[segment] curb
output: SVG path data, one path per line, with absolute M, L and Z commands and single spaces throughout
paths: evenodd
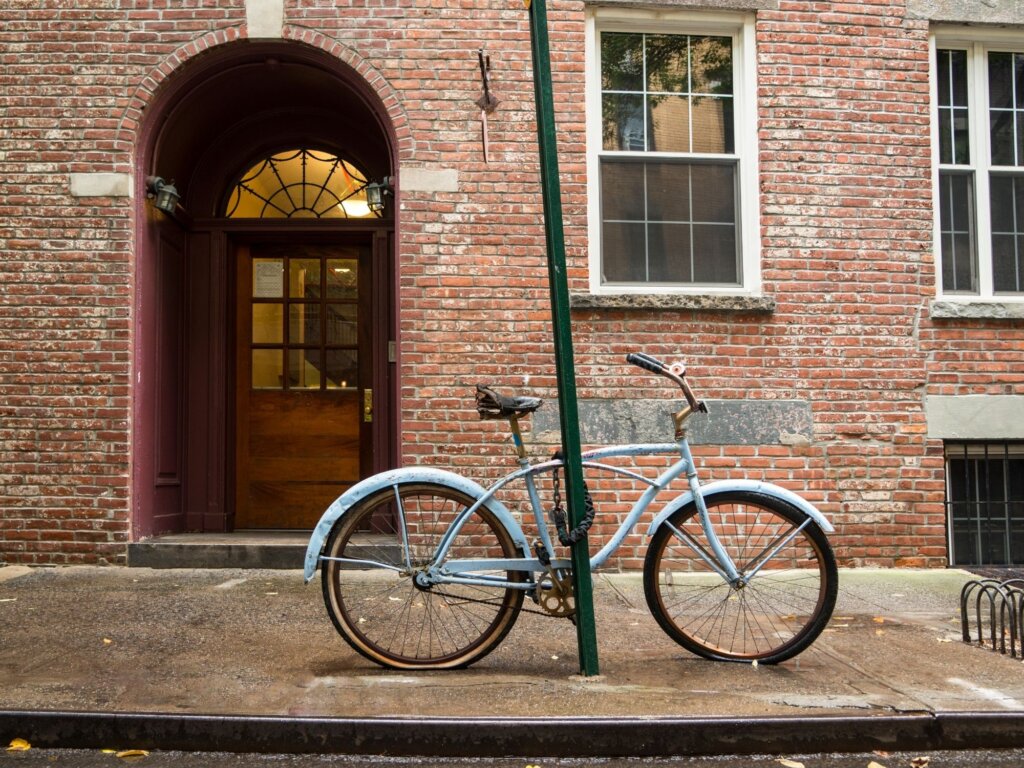
M 39 748 L 100 749 L 116 746 L 156 750 L 451 757 L 655 757 L 758 754 L 796 754 L 882 750 L 952 750 L 1024 747 L 1024 713 L 954 712 L 871 717 L 683 718 L 311 718 L 49 711 L 0 711 L 0 740 L 23 737 Z

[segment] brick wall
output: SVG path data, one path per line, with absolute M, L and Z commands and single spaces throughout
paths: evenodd
M 711 477 L 765 477 L 805 494 L 836 522 L 839 558 L 850 565 L 943 565 L 945 555 L 941 445 L 926 440 L 922 393 L 1021 393 L 1021 375 L 1010 372 L 1024 344 L 1024 333 L 1003 324 L 945 325 L 928 320 L 928 301 L 934 296 L 927 23 L 906 17 L 901 2 L 781 2 L 756 16 L 763 290 L 777 302 L 774 313 L 583 309 L 573 312 L 581 399 L 670 398 L 661 382 L 624 365 L 624 354 L 637 349 L 690 361 L 694 384 L 709 398 L 806 401 L 814 414 L 812 439 L 784 444 L 698 447 Z M 37 563 L 122 562 L 129 537 L 133 201 L 123 197 L 71 197 L 69 173 L 134 172 L 133 140 L 146 95 L 177 68 L 209 47 L 246 37 L 244 2 L 21 2 L 0 7 L 0 466 L 0 561 Z M 359 55 L 397 100 L 388 107 L 403 119 L 398 168 L 457 169 L 457 192 L 402 192 L 399 233 L 402 450 L 404 461 L 450 466 L 484 480 L 512 467 L 508 444 L 493 445 L 500 426 L 478 421 L 471 403 L 472 385 L 485 380 L 555 398 L 534 121 L 528 20 L 521 3 L 386 1 L 341 7 L 328 1 L 286 2 L 284 37 Z M 574 291 L 587 291 L 583 3 L 558 1 L 549 10 L 570 283 Z M 491 55 L 493 90 L 502 103 L 490 119 L 490 163 L 481 154 L 476 48 Z M 597 493 L 608 515 L 624 513 L 623 488 L 607 483 Z M 640 537 L 628 540 L 620 565 L 639 566 Z

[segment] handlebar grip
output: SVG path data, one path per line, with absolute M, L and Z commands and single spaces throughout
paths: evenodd
M 648 355 L 641 353 L 629 353 L 626 357 L 627 362 L 637 366 L 655 374 L 662 374 L 667 368 L 664 363 Z

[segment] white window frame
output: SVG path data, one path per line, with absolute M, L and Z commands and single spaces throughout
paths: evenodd
M 989 118 L 987 56 L 988 52 L 1011 52 L 1024 53 L 1024 32 L 939 25 L 933 28 L 930 38 L 931 124 L 933 187 L 933 214 L 936 292 L 938 297 L 947 302 L 981 303 L 1024 303 L 1024 294 L 996 293 L 994 289 L 990 192 L 990 171 L 996 167 L 990 163 L 991 154 Z M 967 71 L 970 165 L 948 166 L 973 172 L 978 286 L 978 293 L 946 293 L 943 288 L 943 256 L 941 248 L 941 222 L 939 173 L 947 167 L 940 165 L 937 53 L 938 49 L 967 51 Z
M 609 8 L 589 8 L 586 17 L 586 94 L 589 272 L 591 293 L 602 295 L 637 294 L 683 294 L 761 296 L 760 210 L 758 177 L 755 19 L 753 14 L 699 13 L 684 11 L 663 11 Z M 602 240 L 600 170 L 599 159 L 602 153 L 601 91 L 599 36 L 601 31 L 727 36 L 732 38 L 734 55 L 734 115 L 738 186 L 737 239 L 740 249 L 741 285 L 696 284 L 651 284 L 607 285 L 601 283 L 601 248 Z M 695 157 L 716 157 L 704 154 Z M 650 153 L 656 159 L 660 153 Z

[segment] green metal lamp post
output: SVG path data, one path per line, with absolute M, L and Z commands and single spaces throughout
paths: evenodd
M 526 0 L 530 16 L 532 51 L 543 204 L 556 362 L 562 442 L 571 526 L 579 525 L 584 513 L 583 478 L 577 402 L 563 226 L 546 10 L 546 0 Z M 572 547 L 572 556 L 580 669 L 580 675 L 594 676 L 599 674 L 588 541 L 585 537 Z

